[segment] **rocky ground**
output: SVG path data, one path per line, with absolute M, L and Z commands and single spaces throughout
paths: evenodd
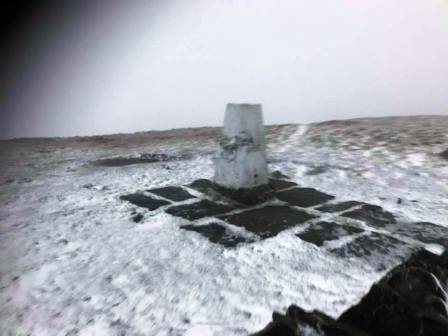
M 255 203 L 252 195 L 226 191 L 211 182 L 217 128 L 206 128 L 88 137 L 41 139 L 19 139 L 0 142 L 0 249 L 0 322 L 4 335 L 243 335 L 261 330 L 271 319 L 272 311 L 288 312 L 287 307 L 294 303 L 302 312 L 317 310 L 331 323 L 358 303 L 385 274 L 423 249 L 439 255 L 448 247 L 448 135 L 448 116 L 427 116 L 336 121 L 307 125 L 280 125 L 267 127 L 269 169 L 272 173 L 268 190 L 261 190 Z
M 442 336 L 448 334 L 448 251 L 441 256 L 422 250 L 412 255 L 407 261 L 390 271 L 386 276 L 373 286 L 360 302 L 347 310 L 336 320 L 318 311 L 306 312 L 298 306 L 291 305 L 285 314 L 274 313 L 272 322 L 256 335 L 258 336 L 297 335 L 346 336 L 390 336 L 402 334 L 413 336 Z

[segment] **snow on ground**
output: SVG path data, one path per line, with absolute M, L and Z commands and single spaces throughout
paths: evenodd
M 295 227 L 272 238 L 230 249 L 212 243 L 195 233 L 178 229 L 188 221 L 158 211 L 147 213 L 140 224 L 133 223 L 129 215 L 134 206 L 119 199 L 119 195 L 155 187 L 187 184 L 198 178 L 211 178 L 213 174 L 212 154 L 216 149 L 214 141 L 215 130 L 199 129 L 86 138 L 18 140 L 1 142 L 0 199 L 0 325 L 4 335 L 241 335 L 261 329 L 269 321 L 273 310 L 283 311 L 292 302 L 306 309 L 318 309 L 334 317 L 358 301 L 384 273 L 367 264 L 341 259 L 297 238 Z M 343 199 L 370 202 L 412 221 L 428 221 L 448 227 L 448 164 L 435 154 L 448 147 L 448 138 L 438 130 L 447 129 L 448 117 L 422 119 L 363 119 L 354 123 L 334 122 L 311 125 L 288 125 L 271 127 L 268 132 L 270 169 L 284 172 L 300 185 L 313 187 Z M 173 154 L 190 153 L 191 160 L 129 165 L 120 167 L 100 167 L 90 164 L 96 159 L 155 152 Z M 433 143 L 410 143 L 416 139 L 438 139 Z

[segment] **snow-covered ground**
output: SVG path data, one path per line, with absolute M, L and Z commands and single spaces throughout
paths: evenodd
M 14 140 L 0 142 L 0 277 L 0 328 L 3 335 L 244 335 L 260 329 L 270 321 L 273 310 L 283 311 L 292 302 L 306 309 L 317 309 L 335 317 L 359 300 L 385 272 L 376 271 L 374 265 L 340 258 L 296 237 L 299 227 L 284 231 L 275 237 L 229 249 L 210 242 L 199 235 L 179 228 L 186 220 L 171 216 L 162 211 L 145 212 L 141 223 L 133 223 L 129 212 L 136 207 L 119 199 L 120 195 L 162 186 L 187 184 L 198 178 L 212 178 L 214 170 L 212 158 L 216 148 L 214 137 L 216 130 L 206 128 L 86 138 Z M 270 126 L 268 133 L 269 169 L 282 171 L 300 185 L 312 187 L 336 196 L 341 200 L 357 200 L 379 205 L 408 221 L 425 221 L 448 227 L 448 163 L 436 154 L 448 148 L 448 117 L 410 117 L 373 119 L 305 125 Z M 92 164 L 95 160 L 119 156 L 137 156 L 142 153 L 189 154 L 190 158 L 178 161 L 105 167 Z

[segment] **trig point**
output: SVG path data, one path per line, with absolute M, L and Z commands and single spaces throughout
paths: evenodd
M 268 183 L 268 172 L 266 158 L 266 149 L 264 128 L 262 112 L 262 108 L 260 104 L 228 104 L 226 110 L 223 128 L 219 139 L 220 149 L 218 157 L 215 162 L 216 165 L 214 178 L 216 183 L 222 186 L 233 189 L 247 189 Z

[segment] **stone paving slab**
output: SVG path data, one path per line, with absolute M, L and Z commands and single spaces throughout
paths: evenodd
M 198 202 L 188 204 L 173 206 L 167 209 L 165 213 L 171 214 L 171 215 L 184 218 L 188 220 L 195 220 L 209 216 L 213 216 L 222 214 L 236 209 L 230 206 L 212 202 L 204 199 Z
M 270 188 L 274 191 L 279 191 L 285 189 L 294 187 L 298 186 L 297 184 L 291 181 L 281 179 L 277 179 L 271 178 L 268 183 Z
M 335 198 L 334 196 L 324 193 L 312 188 L 295 188 L 274 193 L 278 199 L 293 205 L 301 207 L 309 207 L 324 203 Z
M 227 223 L 242 227 L 251 232 L 254 233 L 263 238 L 273 237 L 283 230 L 290 228 L 314 218 L 316 217 L 304 211 L 295 209 L 288 206 L 274 206 L 270 205 L 261 208 L 249 210 L 236 214 L 231 215 L 217 216 L 221 219 L 227 222 Z
M 164 200 L 156 199 L 142 194 L 134 193 L 136 194 L 131 194 L 120 196 L 121 201 L 122 200 L 127 201 L 137 206 L 145 208 L 151 211 L 155 210 L 162 206 L 168 205 L 171 203 L 169 202 Z
M 191 188 L 204 194 L 206 194 L 210 192 L 211 191 L 215 191 L 217 185 L 210 180 L 206 179 L 198 179 L 187 185 L 187 187 Z
M 378 228 L 382 228 L 388 224 L 395 224 L 396 220 L 393 214 L 384 210 L 382 207 L 374 205 L 367 204 L 358 209 L 344 213 L 340 216 L 348 217 L 354 219 L 360 220 L 365 222 L 369 225 Z
M 263 239 L 275 236 L 284 230 L 301 225 L 318 216 L 306 212 L 303 208 L 317 206 L 314 210 L 335 214 L 335 221 L 321 221 L 313 223 L 302 232 L 295 234 L 298 238 L 325 249 L 339 257 L 361 259 L 381 270 L 390 266 L 409 251 L 421 245 L 415 243 L 402 241 L 386 234 L 365 231 L 354 224 L 344 224 L 349 219 L 358 220 L 373 228 L 387 230 L 390 234 L 413 239 L 423 243 L 438 244 L 448 249 L 448 228 L 431 223 L 406 223 L 398 222 L 393 214 L 378 206 L 356 201 L 334 202 L 335 197 L 312 188 L 299 187 L 280 172 L 271 176 L 268 184 L 249 190 L 233 190 L 222 187 L 206 179 L 199 179 L 186 186 L 172 186 L 147 190 L 168 200 L 162 200 L 138 193 L 120 196 L 121 199 L 151 211 L 163 206 L 172 205 L 164 212 L 194 222 L 189 225 L 181 226 L 184 230 L 196 232 L 212 242 L 228 248 L 255 241 L 239 235 L 218 222 L 202 225 L 195 224 L 194 221 L 208 217 L 216 217 L 231 225 L 239 226 Z M 288 204 L 282 205 L 267 204 L 254 209 L 250 206 L 278 198 Z M 144 219 L 144 214 L 133 211 L 132 220 L 137 223 Z M 188 187 L 203 194 L 196 197 L 188 193 Z M 349 242 L 341 246 L 339 238 L 349 237 Z M 196 198 L 197 202 L 186 204 L 178 203 Z M 345 219 L 339 225 L 338 216 Z
M 253 241 L 229 231 L 223 226 L 219 224 L 215 223 L 210 223 L 205 225 L 187 225 L 181 226 L 182 229 L 196 232 L 206 238 L 213 243 L 219 244 L 225 247 L 234 247 L 241 243 L 249 243 Z
M 362 229 L 347 225 L 340 225 L 333 222 L 327 222 L 323 221 L 321 222 L 313 223 L 310 227 L 303 232 L 295 235 L 303 240 L 314 244 L 319 247 L 323 245 L 326 241 L 330 241 L 338 239 L 345 236 L 357 234 L 364 232 Z
M 387 227 L 392 233 L 397 234 L 417 240 L 424 243 L 438 244 L 448 249 L 448 228 L 437 225 L 433 223 L 427 222 L 417 222 L 415 223 L 402 223 Z
M 340 212 L 353 208 L 357 206 L 365 204 L 365 203 L 360 202 L 356 201 L 343 201 L 345 202 L 326 204 L 321 206 L 315 209 L 319 211 L 331 213 Z
M 274 197 L 274 192 L 277 191 L 297 186 L 297 184 L 293 182 L 279 179 L 274 179 L 270 178 L 268 184 L 269 185 L 262 185 L 249 189 L 229 189 L 216 184 L 212 180 L 199 179 L 186 186 L 211 197 L 215 197 L 219 195 L 239 203 L 247 205 L 256 205 L 265 202 Z
M 227 198 L 237 202 L 241 204 L 247 205 L 249 206 L 259 204 L 267 201 L 273 198 L 273 191 L 269 186 L 265 185 L 261 185 L 250 189 L 239 189 L 235 190 L 229 189 L 217 186 L 216 191 Z
M 371 232 L 367 235 L 361 235 L 345 245 L 337 248 L 330 249 L 329 251 L 339 257 L 346 258 L 359 258 L 365 260 L 367 264 L 374 265 L 377 270 L 383 270 L 393 265 L 399 257 L 405 258 L 411 251 L 419 249 L 418 247 L 407 244 L 395 238 L 382 234 L 374 232 Z
M 159 188 L 147 190 L 149 192 L 165 198 L 176 202 L 184 201 L 189 199 L 196 198 L 188 192 L 180 187 L 169 186 L 167 187 Z

